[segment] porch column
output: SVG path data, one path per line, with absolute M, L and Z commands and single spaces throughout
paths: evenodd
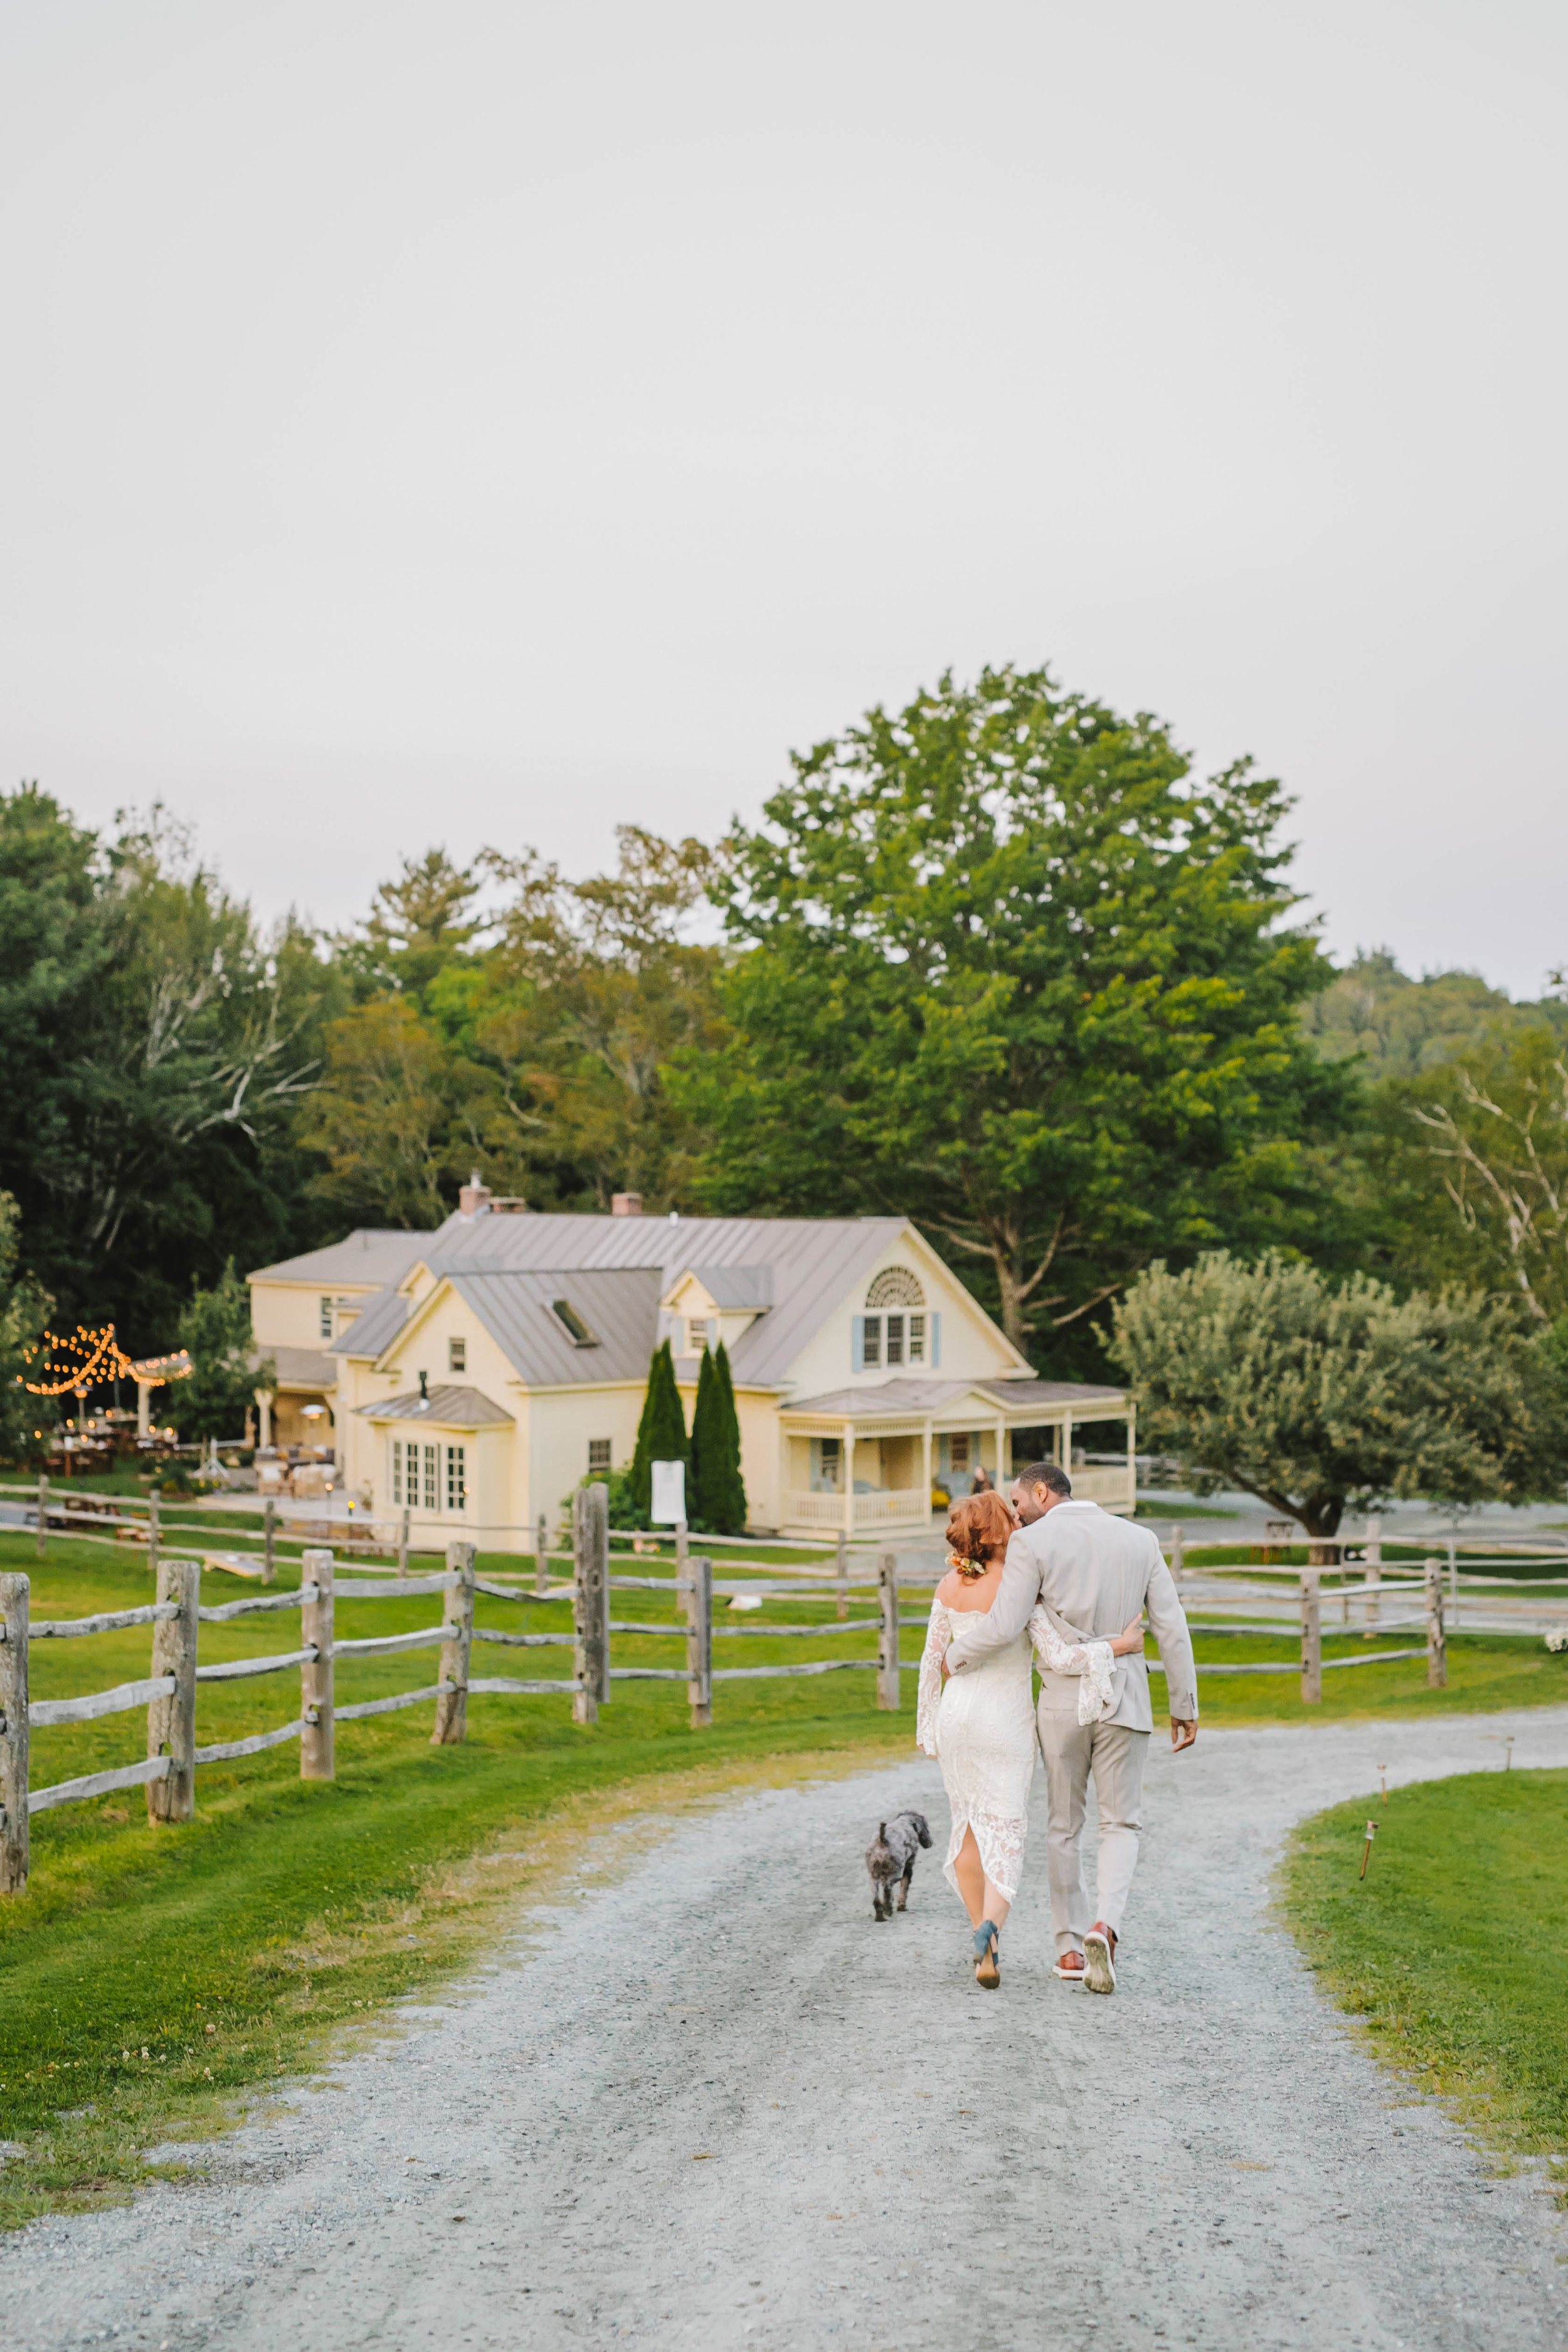
M 1129 1498 L 1135 1509 L 1137 1498 L 1136 1438 L 1135 1433 L 1136 1420 L 1135 1406 L 1129 1406 L 1127 1415 L 1127 1461 L 1129 1486 Z
M 1005 1459 L 1006 1426 L 1005 1421 L 999 1418 L 995 1425 L 995 1488 L 998 1493 L 1003 1493 L 1008 1481 Z
M 273 1391 L 258 1388 L 254 1394 L 259 1415 L 259 1450 L 268 1450 L 271 1446 L 271 1412 L 273 1402 Z M 146 1392 L 144 1388 L 141 1393 L 144 1403 Z
M 844 1527 L 847 1535 L 852 1535 L 854 1528 L 854 1485 L 855 1433 L 853 1423 L 846 1423 L 843 1428 L 842 1453 L 845 1482 Z
M 1061 1426 L 1062 1466 L 1070 1481 L 1072 1467 L 1073 1421 L 1070 1409 L 1065 1412 Z
M 150 1435 L 151 1425 L 150 1404 L 153 1382 L 138 1379 L 137 1383 L 138 1420 L 138 1436 L 144 1439 Z
M 927 1517 L 930 1513 L 930 1501 L 932 1481 L 932 1432 L 929 1418 L 924 1425 L 922 1436 L 923 1494 Z

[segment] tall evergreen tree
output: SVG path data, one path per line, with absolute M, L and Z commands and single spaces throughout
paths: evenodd
M 742 1533 L 747 1517 L 747 1500 L 742 1468 L 741 1437 L 731 1365 L 724 1342 L 720 1340 L 714 1364 L 723 1395 L 726 1460 L 723 1515 L 718 1523 L 722 1532 Z
M 670 1342 L 667 1339 L 656 1349 L 651 1360 L 649 1376 L 629 1475 L 632 1497 L 640 1524 L 646 1526 L 652 1507 L 652 1463 L 678 1460 L 689 1464 L 689 1445 L 675 1373 Z
M 691 1431 L 689 1516 L 692 1528 L 705 1533 L 739 1534 L 744 1530 L 747 1500 L 741 1471 L 740 1435 L 731 1369 L 722 1341 L 702 1358 Z

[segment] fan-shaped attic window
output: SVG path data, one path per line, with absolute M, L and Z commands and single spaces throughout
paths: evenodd
M 913 1272 L 902 1267 L 892 1267 L 880 1272 L 871 1283 L 866 1299 L 867 1307 L 871 1310 L 893 1307 L 921 1307 L 925 1304 L 923 1290 Z
M 552 1310 L 575 1346 L 582 1348 L 595 1347 L 601 1343 L 597 1337 L 568 1300 L 562 1298 L 552 1302 Z

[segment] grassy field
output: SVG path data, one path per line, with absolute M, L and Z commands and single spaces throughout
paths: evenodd
M 914 1675 L 905 1672 L 901 1714 L 879 1713 L 871 1672 L 716 1687 L 714 1727 L 692 1733 L 681 1685 L 620 1685 L 595 1730 L 574 1727 L 566 1697 L 473 1697 L 466 1745 L 432 1748 L 429 1708 L 340 1727 L 335 1783 L 302 1784 L 294 1746 L 199 1771 L 195 1822 L 151 1830 L 141 1790 L 34 1817 L 32 1884 L 24 1899 L 0 1903 L 0 2137 L 23 2142 L 27 2155 L 0 2169 L 0 2221 L 124 2192 L 150 2144 L 205 2132 L 310 2062 L 324 2034 L 460 1965 L 522 1894 L 547 1884 L 591 1824 L 752 1780 L 779 1780 L 912 1753 Z M 1252 1723 L 1491 1708 L 1568 1698 L 1568 1664 L 1534 1643 L 1460 1638 L 1450 1646 L 1450 1689 L 1428 1694 L 1422 1659 L 1327 1675 L 1322 1709 L 1304 1710 L 1293 1675 L 1211 1676 L 1202 1694 L 1206 1722 Z M 0 1567 L 30 1574 L 34 1615 L 75 1616 L 147 1601 L 153 1586 L 144 1554 L 52 1536 L 47 1561 L 36 1561 L 31 1536 L 0 1534 Z M 33 1648 L 33 1696 L 62 1696 L 147 1675 L 152 1636 L 142 1629 Z M 131 1713 L 33 1734 L 33 1786 L 133 1759 L 144 1749 L 144 1717 Z M 237 1685 L 200 1686 L 197 1741 L 234 1738 L 288 1720 L 298 1709 L 297 1672 Z M 434 1681 L 434 1652 L 338 1664 L 340 1705 Z M 802 1663 L 802 1654 L 875 1657 L 876 1633 L 837 1635 L 826 1649 L 795 1641 L 726 1640 L 720 1616 L 715 1664 Z M 201 1629 L 205 1662 L 294 1647 L 298 1622 L 286 1613 Z M 344 1578 L 336 1612 L 340 1636 L 397 1632 L 439 1621 L 433 1599 L 357 1603 Z M 479 1598 L 478 1622 L 503 1629 L 566 1630 L 570 1607 Z M 1198 1652 L 1235 1664 L 1291 1655 L 1289 1637 L 1199 1637 Z M 568 1675 L 570 1651 L 487 1651 L 479 1672 Z M 679 1664 L 677 1643 L 616 1636 L 616 1663 Z M 835 1626 L 833 1599 L 810 1595 L 767 1603 L 785 1621 Z M 615 1613 L 676 1625 L 662 1594 L 616 1594 Z M 209 1571 L 207 1601 L 255 1589 Z M 907 1666 L 918 1656 L 922 1623 L 912 1609 L 903 1644 Z M 1363 1646 L 1329 1636 L 1326 1655 Z M 299 1582 L 297 1568 L 281 1562 L 279 1586 Z
M 1496 1771 L 1423 1783 L 1333 1808 L 1299 1829 L 1283 1869 L 1283 1895 L 1291 1927 L 1328 1992 L 1363 2021 L 1381 2055 L 1456 2102 L 1482 2137 L 1501 2152 L 1546 2154 L 1555 2158 L 1568 2187 L 1568 1772 Z M 1357 1878 L 1369 1812 L 1381 1821 L 1366 1879 Z

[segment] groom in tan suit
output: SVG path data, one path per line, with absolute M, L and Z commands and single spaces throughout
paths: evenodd
M 1189 1630 L 1173 1580 L 1152 1532 L 1072 1497 L 1069 1479 L 1057 1465 L 1037 1462 L 1021 1472 L 1012 1499 L 1022 1522 L 1007 1550 L 1000 1588 L 989 1612 L 975 1615 L 945 1653 L 947 1671 L 957 1674 L 1020 1635 L 1037 1600 L 1044 1602 L 1068 1640 L 1110 1639 L 1146 1609 L 1165 1670 L 1173 1750 L 1188 1748 L 1198 1735 L 1195 1668 Z M 1079 1722 L 1079 1677 L 1042 1671 L 1037 1725 L 1047 1777 L 1049 1880 L 1058 1977 L 1106 1994 L 1115 1990 L 1114 1955 L 1138 1853 L 1143 1770 L 1153 1722 L 1146 1663 L 1138 1651 L 1115 1660 L 1110 1709 L 1096 1722 Z M 1092 1772 L 1099 1811 L 1098 1914 L 1091 1927 L 1080 1853 L 1088 1781 Z

